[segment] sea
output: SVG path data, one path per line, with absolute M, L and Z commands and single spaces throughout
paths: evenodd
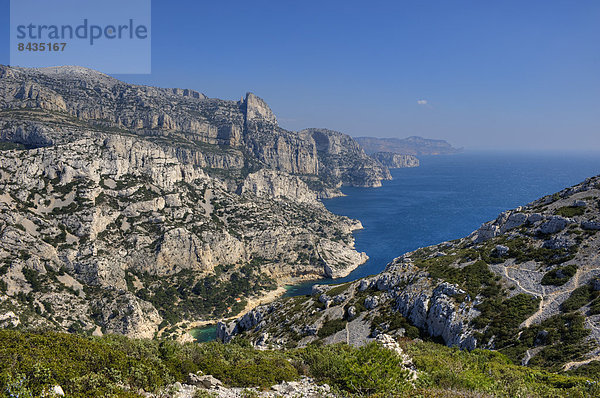
M 381 272 L 390 261 L 407 252 L 430 245 L 467 236 L 483 223 L 494 219 L 503 211 L 523 205 L 543 196 L 559 191 L 600 173 L 600 153 L 498 152 L 466 152 L 452 155 L 420 156 L 420 167 L 391 169 L 392 180 L 383 182 L 382 187 L 376 188 L 347 187 L 342 189 L 345 196 L 322 201 L 329 211 L 360 220 L 364 228 L 354 233 L 356 250 L 367 253 L 370 259 L 345 278 L 310 281 L 287 288 L 286 296 L 292 296 L 309 294 L 314 283 L 342 283 Z M 209 327 L 197 332 L 202 341 L 214 339 L 214 328 Z

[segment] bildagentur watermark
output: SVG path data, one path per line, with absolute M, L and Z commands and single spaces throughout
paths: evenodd
M 39 67 L 65 65 L 78 65 L 96 69 L 106 73 L 150 73 L 151 63 L 151 19 L 150 0 L 104 0 L 100 1 L 80 0 L 11 0 L 11 66 Z

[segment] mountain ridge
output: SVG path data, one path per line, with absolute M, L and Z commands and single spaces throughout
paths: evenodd
M 455 154 L 461 152 L 463 148 L 454 148 L 445 140 L 428 139 L 418 136 L 411 136 L 403 139 L 397 138 L 356 137 L 354 138 L 369 155 L 379 152 L 390 152 L 405 155 L 414 155 L 418 156 L 427 155 L 440 155 Z

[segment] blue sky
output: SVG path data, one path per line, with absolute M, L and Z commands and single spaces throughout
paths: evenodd
M 490 1 L 484 0 L 330 1 L 159 1 L 152 1 L 152 75 L 116 75 L 121 79 L 133 83 L 196 89 L 212 97 L 236 99 L 250 90 L 268 101 L 284 128 L 295 130 L 307 127 L 328 127 L 356 136 L 404 137 L 412 135 L 446 139 L 456 145 L 476 149 L 499 149 L 600 150 L 600 0 L 565 1 L 553 0 Z M 0 0 L 0 63 L 9 65 L 9 0 Z

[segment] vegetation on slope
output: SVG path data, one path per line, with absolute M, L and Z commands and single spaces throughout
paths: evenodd
M 463 351 L 428 342 L 401 341 L 401 346 L 412 358 L 419 372 L 419 379 L 412 384 L 408 379 L 408 372 L 401 367 L 402 359 L 392 351 L 383 348 L 374 343 L 358 348 L 341 344 L 326 346 L 311 345 L 306 348 L 283 351 L 261 351 L 253 349 L 243 340 L 226 345 L 220 343 L 182 344 L 171 341 L 133 340 L 118 336 L 88 337 L 50 332 L 37 333 L 0 330 L 0 397 L 18 396 L 27 397 L 38 396 L 51 385 L 61 385 L 69 397 L 107 396 L 122 397 L 139 397 L 138 391 L 157 391 L 176 381 L 184 381 L 188 373 L 201 370 L 222 380 L 226 385 L 244 387 L 258 386 L 265 388 L 282 381 L 296 379 L 303 375 L 312 376 L 318 383 L 329 383 L 340 396 L 405 397 L 467 397 L 471 396 L 526 397 L 590 397 L 599 395 L 600 363 L 593 363 L 568 375 L 513 365 L 507 357 L 499 353 L 485 350 Z

